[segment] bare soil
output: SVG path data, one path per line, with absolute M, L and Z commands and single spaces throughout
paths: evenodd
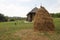
M 43 32 L 45 33 L 41 32 L 36 32 L 31 29 L 23 29 L 19 31 L 15 31 L 17 32 L 13 35 L 16 35 L 20 37 L 21 39 L 22 40 L 60 40 L 60 34 L 54 33 L 49 33 Z

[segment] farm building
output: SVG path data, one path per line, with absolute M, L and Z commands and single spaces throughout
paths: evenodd
M 34 15 L 35 17 L 36 12 L 39 8 L 36 7 L 34 8 L 29 12 L 28 11 L 27 18 L 26 20 L 30 22 L 32 22 L 34 19 Z M 51 17 L 52 15 L 51 14 L 53 13 L 50 13 Z M 42 5 L 41 7 L 43 7 Z
M 27 15 L 27 21 L 32 22 L 36 13 L 36 11 L 39 9 L 36 7 L 32 9 Z

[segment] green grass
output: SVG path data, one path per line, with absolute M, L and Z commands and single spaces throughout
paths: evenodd
M 54 22 L 56 28 L 56 31 L 60 31 L 60 18 L 56 18 L 55 17 Z
M 22 29 L 32 29 L 33 27 L 33 23 L 24 23 L 24 21 L 17 21 L 13 22 L 0 22 L 0 40 L 22 40 L 18 37 L 20 36 L 14 36 L 13 34 L 17 31 L 21 30 Z M 58 34 L 60 34 L 60 31 L 59 33 L 60 29 L 60 18 L 54 18 L 55 29 Z M 16 25 L 14 24 L 17 23 Z
M 57 34 L 60 34 L 60 18 L 54 18 L 55 30 Z
M 18 21 L 14 22 L 1 22 L 0 25 L 0 40 L 19 40 L 21 39 L 17 36 L 14 36 L 13 33 L 19 30 L 24 29 L 28 29 L 32 28 L 32 23 L 25 23 L 22 21 Z M 16 25 L 14 24 L 17 23 Z

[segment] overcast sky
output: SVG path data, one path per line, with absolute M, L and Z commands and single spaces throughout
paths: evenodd
M 26 15 L 29 11 L 35 7 L 35 6 L 39 8 L 41 4 L 51 13 L 52 12 L 60 12 L 60 0 L 0 0 L 0 13 L 1 13 L 7 16 L 17 16 L 26 17 Z

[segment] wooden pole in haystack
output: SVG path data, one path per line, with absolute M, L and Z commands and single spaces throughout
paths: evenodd
M 41 6 L 37 11 L 34 19 L 34 30 L 37 31 L 44 31 L 42 32 L 47 31 L 54 31 L 55 29 L 54 25 L 53 20 L 49 13 L 45 8 Z

